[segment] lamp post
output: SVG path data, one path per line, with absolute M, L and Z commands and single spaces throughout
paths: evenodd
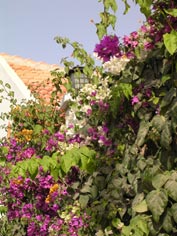
M 89 80 L 83 72 L 83 67 L 77 66 L 69 70 L 68 76 L 69 76 L 71 81 L 72 87 L 73 88 L 76 90 L 78 90 L 82 88 L 85 84 L 89 83 Z M 72 97 L 70 93 L 66 93 L 63 98 L 61 102 L 60 110 L 61 108 L 64 111 L 68 110 L 68 106 L 70 101 L 72 101 Z
M 83 67 L 77 66 L 75 67 L 74 67 L 70 70 L 68 74 L 70 78 L 71 82 L 73 88 L 77 90 L 81 89 L 85 84 L 89 83 L 89 79 L 87 77 L 83 72 Z
M 69 77 L 71 82 L 72 88 L 78 91 L 85 85 L 89 83 L 89 79 L 87 77 L 83 72 L 83 67 L 77 66 L 69 70 L 69 73 L 67 74 Z M 70 109 L 69 105 L 70 103 L 73 99 L 70 93 L 66 93 L 63 98 L 61 102 L 60 109 L 65 112 L 65 123 L 66 127 L 69 127 L 70 124 L 75 124 L 76 120 L 77 120 L 75 115 L 71 109 Z

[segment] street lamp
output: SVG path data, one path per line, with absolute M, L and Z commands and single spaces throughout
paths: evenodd
M 83 72 L 83 67 L 79 66 L 76 66 L 69 70 L 69 73 L 67 74 L 70 78 L 72 86 L 75 90 L 77 90 L 81 89 L 84 85 L 89 83 L 89 79 L 87 77 Z M 63 98 L 61 102 L 61 106 L 60 107 L 61 110 L 66 111 L 68 110 L 69 102 L 72 101 L 72 97 L 70 93 L 66 93 Z
M 77 90 L 81 89 L 84 85 L 89 83 L 89 79 L 87 77 L 83 72 L 83 67 L 77 66 L 75 67 L 74 67 L 71 69 L 70 69 L 68 74 L 70 78 L 72 86 L 72 88 L 76 89 Z

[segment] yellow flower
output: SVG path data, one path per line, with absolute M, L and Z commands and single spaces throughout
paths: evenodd
M 48 195 L 45 200 L 46 203 L 49 204 L 51 200 L 51 199 L 50 195 Z
M 54 184 L 50 189 L 50 193 L 52 193 L 58 190 L 59 186 L 58 184 Z
M 13 179 L 13 183 L 19 185 L 23 184 L 24 180 L 20 179 Z
M 21 111 L 21 107 L 18 105 L 14 107 L 13 107 L 11 111 L 12 113 L 16 113 Z
M 51 201 L 52 199 L 52 196 L 51 195 L 59 189 L 59 185 L 58 184 L 54 184 L 54 185 L 50 187 L 49 193 L 46 198 L 45 201 L 48 205 Z

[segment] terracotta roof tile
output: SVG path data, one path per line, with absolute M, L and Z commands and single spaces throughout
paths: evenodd
M 51 82 L 52 80 L 51 71 L 57 69 L 59 69 L 64 70 L 57 65 L 52 65 L 42 62 L 36 62 L 32 60 L 23 58 L 18 56 L 13 56 L 8 54 L 2 53 L 0 53 L 1 57 L 2 56 L 21 79 L 27 87 L 29 87 L 33 94 L 35 92 L 40 97 L 46 101 L 44 102 L 49 102 L 50 100 L 51 94 L 54 89 Z M 58 95 L 61 99 L 66 91 L 65 86 L 61 86 L 62 93 L 58 94 Z

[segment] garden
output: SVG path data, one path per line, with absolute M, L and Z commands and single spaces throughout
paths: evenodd
M 173 0 L 133 0 L 134 4 L 138 4 L 146 19 L 139 29 L 122 38 L 115 34 L 109 34 L 115 29 L 118 0 L 98 0 L 103 6 L 103 12 L 100 12 L 100 22 L 95 24 L 97 34 L 100 41 L 95 47 L 94 52 L 96 59 L 91 57 L 78 42 L 71 42 L 68 38 L 56 37 L 56 41 L 62 48 L 71 47 L 73 51 L 71 59 L 63 59 L 64 71 L 52 71 L 54 91 L 51 98 L 50 105 L 38 98 L 18 104 L 14 98 L 10 85 L 1 83 L 1 92 L 6 91 L 11 105 L 11 112 L 1 115 L 1 119 L 11 120 L 10 137 L 0 139 L 0 236 L 148 236 L 177 236 L 177 2 Z M 71 82 L 69 72 L 73 67 L 78 78 L 84 73 L 89 83 L 79 89 L 74 89 Z M 63 78 L 67 78 L 66 88 L 71 97 L 64 110 L 61 106 L 58 96 Z M 125 15 L 128 11 L 130 6 L 127 0 L 122 0 L 125 4 Z M 79 62 L 79 67 L 75 67 L 74 58 Z M 96 65 L 96 60 L 100 60 L 101 65 Z

